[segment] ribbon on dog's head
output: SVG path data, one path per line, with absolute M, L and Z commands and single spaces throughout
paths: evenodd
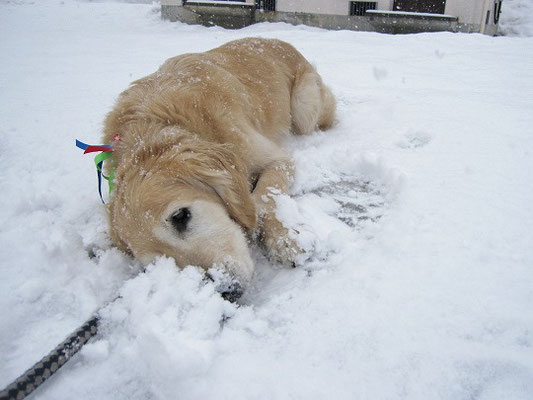
M 98 182 L 98 190 L 101 201 L 105 204 L 102 193 L 101 187 L 102 181 L 102 177 L 108 181 L 109 191 L 110 195 L 114 189 L 114 180 L 115 170 L 110 168 L 109 172 L 109 176 L 103 175 L 103 162 L 112 157 L 114 150 L 111 145 L 89 145 L 82 142 L 76 139 L 76 146 L 85 152 L 82 154 L 86 154 L 96 152 L 101 152 L 95 156 L 94 162 L 97 170 Z M 117 134 L 115 137 L 115 141 L 119 140 L 120 136 Z

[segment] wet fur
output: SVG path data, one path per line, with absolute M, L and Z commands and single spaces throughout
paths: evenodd
M 253 275 L 253 263 L 250 259 L 245 232 L 257 231 L 268 254 L 282 262 L 291 262 L 299 250 L 275 215 L 275 193 L 287 193 L 292 180 L 293 168 L 289 155 L 281 148 L 283 137 L 289 134 L 307 134 L 317 129 L 328 129 L 334 120 L 335 104 L 333 96 L 314 69 L 299 52 L 287 43 L 277 40 L 249 38 L 230 42 L 209 52 L 181 55 L 167 60 L 155 73 L 138 80 L 122 93 L 106 119 L 104 127 L 104 143 L 113 143 L 115 150 L 113 161 L 116 169 L 116 189 L 108 208 L 111 237 L 118 246 L 145 262 L 150 262 L 157 255 L 173 256 L 179 265 L 195 264 L 208 269 L 214 262 L 222 265 L 246 287 Z M 191 232 L 179 235 L 168 225 L 168 215 L 182 207 L 192 207 Z M 119 141 L 112 140 L 117 132 L 121 136 Z M 253 193 L 251 183 L 258 176 Z

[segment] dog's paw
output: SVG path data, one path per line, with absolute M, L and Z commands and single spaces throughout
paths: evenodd
M 286 229 L 277 219 L 273 218 L 265 221 L 264 220 L 261 240 L 269 258 L 276 262 L 289 267 L 295 267 L 304 253 L 303 251 L 293 238 L 297 233 L 297 231 Z
M 303 254 L 302 249 L 298 246 L 294 240 L 287 236 L 281 236 L 267 239 L 263 242 L 268 253 L 269 258 L 276 262 L 289 267 L 296 267 L 299 256 Z

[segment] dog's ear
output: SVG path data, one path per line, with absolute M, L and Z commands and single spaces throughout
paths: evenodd
M 200 145 L 196 144 L 192 150 L 181 152 L 181 157 L 188 171 L 188 175 L 213 189 L 222 200 L 228 211 L 229 215 L 247 230 L 254 229 L 257 223 L 256 208 L 251 195 L 249 183 L 247 179 L 248 173 L 246 169 L 227 145 L 204 143 Z

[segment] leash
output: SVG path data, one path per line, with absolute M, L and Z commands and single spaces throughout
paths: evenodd
M 89 319 L 48 354 L 0 392 L 0 400 L 22 400 L 41 385 L 55 373 L 77 353 L 91 338 L 97 334 L 98 329 L 99 317 L 96 315 Z M 114 188 L 114 169 L 110 170 L 109 176 L 104 175 L 102 171 L 104 161 L 112 157 L 114 149 L 109 145 L 89 145 L 76 139 L 76 146 L 84 151 L 84 154 L 96 152 L 100 152 L 95 158 L 94 162 L 97 170 L 98 180 L 98 189 L 101 200 L 105 204 L 101 189 L 102 177 L 108 181 L 110 195 Z M 115 135 L 115 141 L 120 139 L 120 135 Z
M 93 337 L 97 334 L 100 320 L 98 312 L 72 333 L 62 342 L 47 355 L 20 376 L 0 392 L 0 400 L 23 400 L 40 386 L 64 365 Z M 221 296 L 225 301 L 235 302 L 240 295 L 230 291 L 226 292 L 222 291 Z M 222 290 L 226 289 L 225 282 L 219 282 L 220 287 L 217 290 Z M 119 296 L 107 304 L 108 305 L 122 297 Z M 215 280 L 211 277 L 207 277 L 212 281 Z
M 89 339 L 96 335 L 98 329 L 99 317 L 95 316 L 88 320 L 47 355 L 13 382 L 0 392 L 0 400 L 22 400 L 41 385 L 55 373 L 87 343 Z
M 0 392 L 0 400 L 21 400 L 33 392 L 70 360 L 89 340 L 97 334 L 99 322 L 99 315 L 95 314 L 49 353 Z M 114 169 L 110 169 L 109 176 L 105 176 L 102 171 L 104 161 L 112 157 L 114 149 L 109 145 L 89 145 L 76 139 L 76 146 L 84 151 L 84 154 L 96 152 L 101 152 L 94 159 L 98 176 L 98 189 L 101 200 L 105 204 L 102 194 L 101 189 L 102 178 L 107 179 L 109 186 L 109 193 L 111 194 L 114 188 Z M 231 289 L 221 285 L 221 297 L 230 302 L 235 302 L 242 293 L 223 289 Z M 114 139 L 116 141 L 120 140 L 120 136 L 117 134 Z M 209 279 L 214 280 L 211 276 Z
M 61 343 L 48 354 L 0 392 L 0 400 L 22 400 L 40 386 L 64 365 L 93 337 L 97 334 L 100 321 L 98 314 L 100 310 L 121 298 L 120 294 L 114 299 L 103 306 L 89 319 L 86 322 L 73 332 Z M 240 287 L 234 288 L 232 281 L 226 281 L 223 276 L 218 276 L 214 277 L 208 274 L 204 279 L 215 283 L 215 287 L 223 299 L 232 303 L 236 302 L 242 293 Z M 221 322 L 225 322 L 228 318 L 223 318 Z

